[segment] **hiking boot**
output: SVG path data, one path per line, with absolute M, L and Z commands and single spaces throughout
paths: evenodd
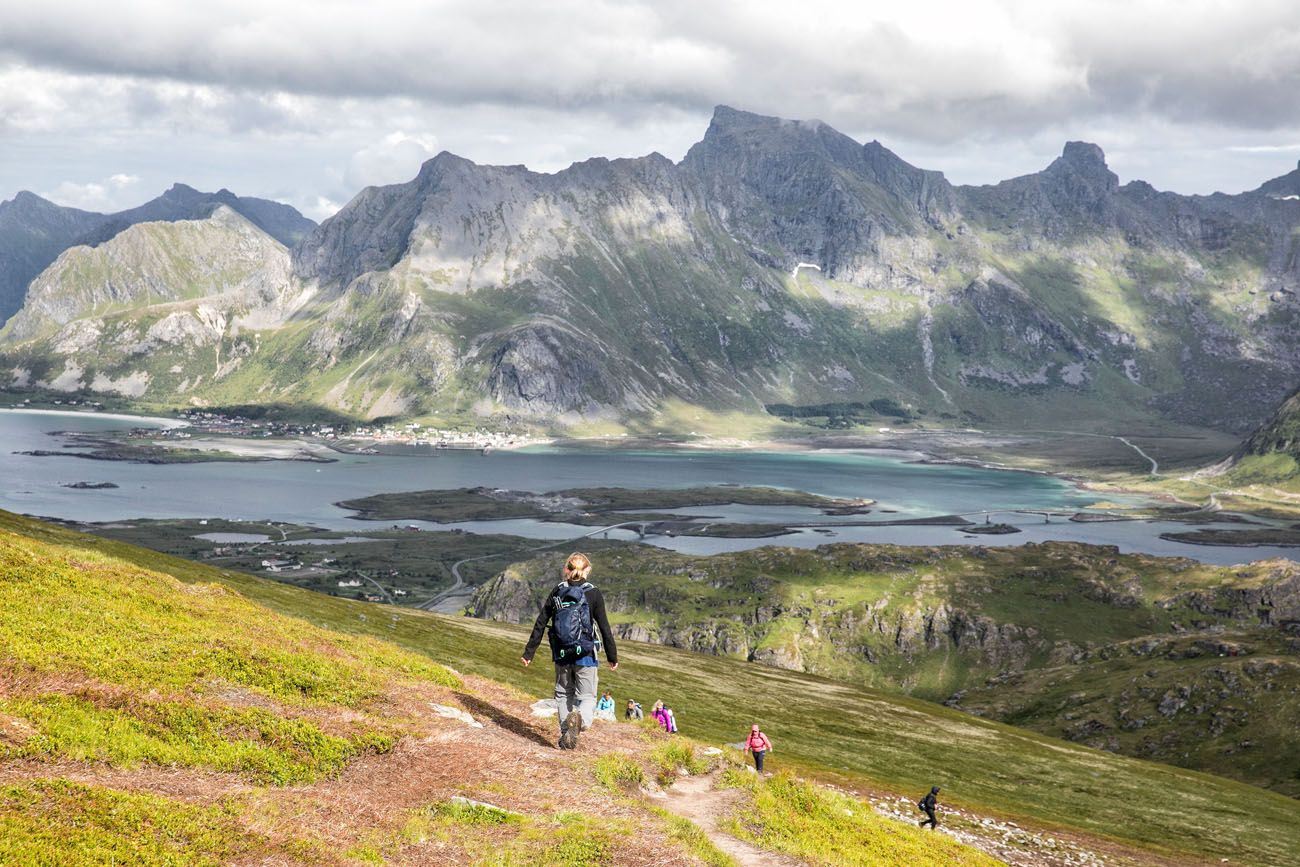
M 578 738 L 582 725 L 582 718 L 579 711 L 575 710 L 570 712 L 563 725 L 559 745 L 561 749 L 571 750 L 576 748 Z

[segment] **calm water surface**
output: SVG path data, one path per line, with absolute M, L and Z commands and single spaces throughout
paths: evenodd
M 481 455 L 475 451 L 430 450 L 393 455 L 338 455 L 337 463 L 263 462 L 151 465 L 14 454 L 19 451 L 60 449 L 64 441 L 54 431 L 99 432 L 145 426 L 151 422 L 84 414 L 0 410 L 0 508 L 28 514 L 89 521 L 135 518 L 197 517 L 289 521 L 355 532 L 371 525 L 351 520 L 334 502 L 381 492 L 481 486 L 537 491 L 600 486 L 655 488 L 726 484 L 777 486 L 831 496 L 875 499 L 878 504 L 869 517 L 829 518 L 809 509 L 731 506 L 676 510 L 740 521 L 848 523 L 854 521 L 995 511 L 994 518 L 1023 528 L 1017 535 L 972 537 L 950 527 L 837 527 L 831 536 L 808 529 L 771 540 L 654 537 L 648 541 L 696 554 L 741 549 L 764 544 L 818 545 L 833 541 L 1004 545 L 1060 538 L 1121 546 L 1121 550 L 1180 555 L 1224 564 L 1295 554 L 1294 549 L 1243 549 L 1185 545 L 1158 539 L 1159 533 L 1187 527 L 1166 522 L 1074 523 L 1015 513 L 1022 510 L 1075 511 L 1100 497 L 1048 476 L 968 467 L 916 463 L 914 454 L 879 452 L 644 451 L 538 448 Z M 560 539 L 586 534 L 592 528 L 521 520 L 450 524 L 468 530 Z M 117 483 L 118 489 L 72 490 L 61 485 L 79 481 Z M 628 533 L 613 530 L 611 537 L 630 537 Z

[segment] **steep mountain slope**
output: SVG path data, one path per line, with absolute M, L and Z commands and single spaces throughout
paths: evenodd
M 68 250 L 30 286 L 25 307 L 7 323 L 2 334 L 22 344 L 14 374 L 18 381 L 64 392 L 84 388 L 138 397 L 152 386 L 183 392 L 206 377 L 219 377 L 236 368 L 252 349 L 257 330 L 282 324 L 298 301 L 283 294 L 290 285 L 288 251 L 278 242 L 226 206 L 219 206 L 207 220 L 145 223 L 132 226 L 98 247 L 78 246 Z
M 0 325 L 21 308 L 30 282 L 64 250 L 108 218 L 103 215 L 58 206 L 25 190 L 11 200 L 0 203 Z
M 811 551 L 776 547 L 704 557 L 681 555 L 644 547 L 602 552 L 600 583 L 624 637 L 770 664 L 950 703 L 1089 745 L 1217 773 L 1300 795 L 1300 764 L 1291 723 L 1300 711 L 1300 567 L 1286 560 L 1230 569 L 1067 542 L 994 549 L 829 545 Z M 471 607 L 479 617 L 528 624 L 559 566 L 554 556 L 516 564 L 480 588 Z
M 647 864 L 728 863 L 677 842 L 690 837 L 638 799 L 635 781 L 703 764 L 687 743 L 620 724 L 596 729 L 573 754 L 558 754 L 549 744 L 551 721 L 530 721 L 527 697 L 478 676 L 507 680 L 535 696 L 549 692 L 549 673 L 517 664 L 523 634 L 518 628 L 333 599 L 0 513 L 0 553 L 14 598 L 42 595 L 66 604 L 0 606 L 0 649 L 5 657 L 0 774 L 0 849 L 75 841 L 127 860 L 125 845 L 161 847 L 173 863 L 266 860 L 282 863 L 498 863 Z M 799 858 L 814 863 L 985 863 L 977 853 L 877 816 L 894 814 L 905 795 L 938 780 L 961 813 L 944 813 L 955 832 L 1013 864 L 1120 864 L 1296 864 L 1300 844 L 1297 802 L 1253 787 L 1052 740 L 928 704 L 744 662 L 628 643 L 619 671 L 601 674 L 618 696 L 667 697 L 688 733 L 717 743 L 731 741 L 756 717 L 773 735 L 784 767 L 801 760 L 814 777 L 829 773 L 841 790 L 870 793 L 872 801 L 845 801 L 778 776 L 729 806 L 756 843 L 795 853 L 820 830 L 823 847 Z M 280 787 L 259 756 L 284 756 L 316 782 Z M 465 816 L 452 794 L 492 801 L 517 814 Z M 335 751 L 333 739 L 367 733 L 359 754 Z M 887 848 L 869 850 L 862 836 L 874 831 Z M 470 727 L 454 714 L 468 711 L 484 728 Z M 437 660 L 467 672 L 453 681 Z M 279 720 L 262 731 L 247 720 Z M 441 717 L 430 701 L 456 713 Z
M 1236 196 L 1185 197 L 1135 182 L 1121 186 L 1095 145 L 1072 141 L 1045 171 L 986 187 L 959 187 L 904 162 L 877 142 L 862 145 L 818 122 L 793 122 L 719 107 L 703 138 L 678 165 L 662 157 L 586 161 L 549 176 L 514 167 L 480 166 L 443 152 L 407 183 L 367 189 L 293 248 L 292 294 L 314 294 L 293 322 L 265 334 L 241 371 L 194 389 L 195 371 L 186 371 L 184 394 L 159 382 L 140 397 L 154 407 L 188 402 L 313 404 L 359 417 L 432 414 L 460 422 L 490 418 L 548 426 L 603 419 L 635 428 L 672 426 L 672 419 L 740 413 L 762 416 L 766 405 L 885 400 L 934 423 L 1069 425 L 1092 430 L 1174 421 L 1244 433 L 1260 421 L 1300 376 L 1300 269 L 1296 255 L 1300 201 L 1286 197 L 1287 177 Z M 2 366 L 23 346 L 12 333 L 4 342 Z M 86 365 L 73 351 L 59 359 Z
M 1259 427 L 1243 445 L 1234 461 L 1236 474 L 1242 476 L 1251 475 L 1260 476 L 1262 480 L 1281 480 L 1293 478 L 1300 473 L 1300 391 L 1288 397 L 1265 423 Z

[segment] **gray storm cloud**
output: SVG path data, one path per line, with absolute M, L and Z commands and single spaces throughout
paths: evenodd
M 843 130 L 943 156 L 981 181 L 1005 174 L 1009 156 L 1032 155 L 1019 171 L 1033 171 L 1064 135 L 1108 134 L 1107 148 L 1137 169 L 1152 162 L 1151 135 L 1190 159 L 1198 148 L 1229 149 L 1240 162 L 1264 148 L 1300 139 L 1300 12 L 1293 2 L 1022 2 L 908 3 L 558 0 L 554 2 L 329 2 L 229 0 L 196 4 L 148 0 L 37 3 L 0 0 L 0 143 L 79 136 L 144 151 L 174 147 L 177 137 L 206 137 L 216 151 L 244 163 L 271 140 L 315 149 L 333 163 L 331 188 L 284 192 L 305 201 L 349 196 L 360 178 L 391 176 L 422 149 L 390 144 L 394 135 L 476 149 L 471 158 L 508 158 L 544 168 L 593 154 L 659 149 L 678 157 L 717 102 L 790 117 L 818 117 Z M 125 172 L 150 176 L 136 164 L 86 167 L 81 183 Z M 1193 170 L 1167 174 L 1197 184 Z

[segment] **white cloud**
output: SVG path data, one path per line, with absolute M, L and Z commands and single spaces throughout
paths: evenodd
M 124 209 L 135 202 L 129 201 L 140 180 L 138 176 L 122 173 L 116 173 L 103 180 L 84 183 L 65 181 L 52 190 L 41 194 L 46 198 L 58 204 L 90 211 L 109 212 Z
M 1300 143 L 1290 143 L 1288 144 L 1246 145 L 1229 146 L 1227 150 L 1239 153 L 1259 153 L 1266 154 L 1300 152 Z
M 414 176 L 423 162 L 436 154 L 437 137 L 429 133 L 410 135 L 400 130 L 387 135 L 380 141 L 357 150 L 352 156 L 344 176 L 345 182 L 353 189 L 371 186 L 392 184 L 408 180 Z
M 316 196 L 313 203 L 302 208 L 301 212 L 311 219 L 320 222 L 336 214 L 343 207 L 342 203 L 334 201 L 324 196 Z

